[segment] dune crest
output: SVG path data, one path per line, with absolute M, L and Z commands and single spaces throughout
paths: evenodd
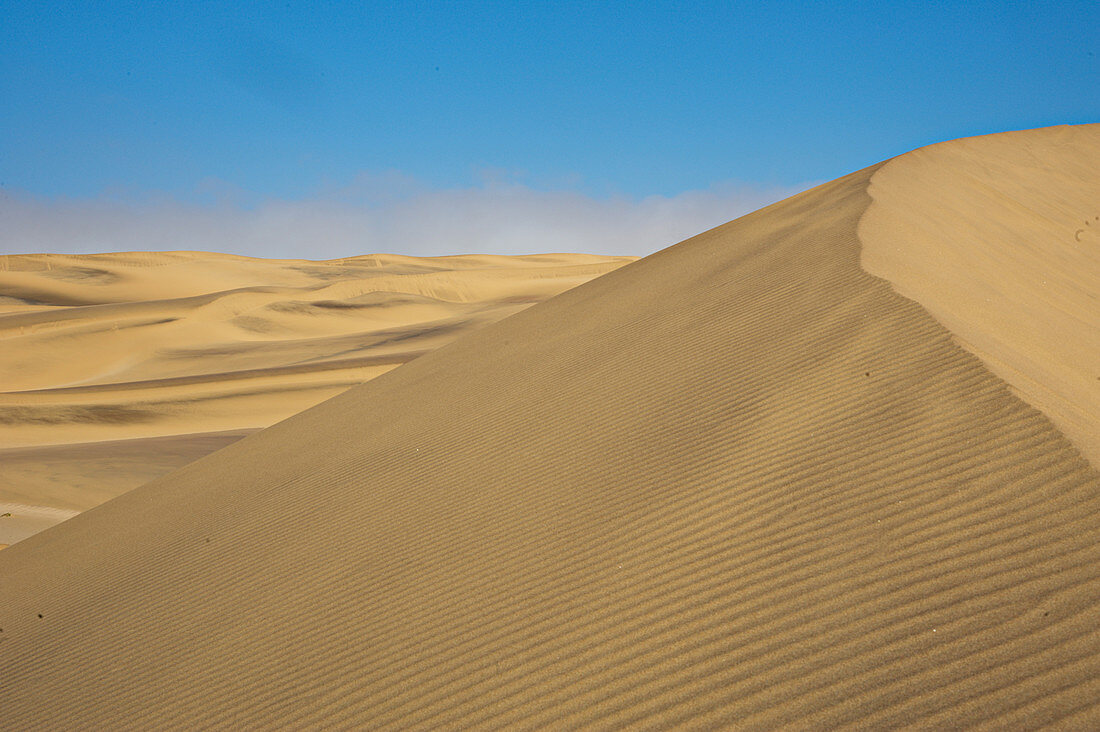
M 961 139 L 930 146 L 892 160 L 875 173 L 868 189 L 873 201 L 859 223 L 863 266 L 871 273 L 889 280 L 898 292 L 920 303 L 1023 399 L 1047 415 L 1096 466 L 1100 466 L 1100 175 L 1100 123 Z
M 858 226 L 869 205 L 873 166 L 768 207 L 622 268 L 478 331 L 0 552 L 0 703 L 8 727 L 252 728 L 334 726 L 388 729 L 693 727 L 697 728 L 1020 728 L 1100 726 L 1100 475 L 1042 413 L 1020 399 L 926 310 L 862 268 Z

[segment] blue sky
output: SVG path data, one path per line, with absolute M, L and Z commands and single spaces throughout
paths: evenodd
M 231 249 L 234 241 L 214 235 L 219 225 L 245 227 L 263 211 L 302 212 L 302 220 L 272 252 L 349 253 L 363 249 L 428 253 L 475 248 L 494 209 L 511 221 L 534 205 L 546 221 L 604 207 L 592 235 L 572 233 L 558 248 L 599 250 L 616 215 L 628 226 L 672 236 L 687 236 L 814 182 L 827 180 L 922 145 L 967 135 L 1100 119 L 1100 3 L 883 3 L 446 2 L 326 3 L 137 2 L 51 3 L 2 0 L 0 15 L 0 211 L 23 228 L 0 229 L 0 251 L 177 247 Z M 393 210 L 415 220 L 442 198 L 453 203 L 455 242 L 417 243 L 424 231 L 397 232 Z M 309 225 L 324 227 L 326 210 L 347 225 L 338 245 L 309 240 Z M 551 229 L 525 241 L 500 239 L 489 248 L 519 252 L 556 243 Z M 142 244 L 159 216 L 170 210 L 180 234 Z M 354 215 L 369 216 L 376 234 L 356 239 Z M 463 199 L 480 212 L 473 231 L 460 218 Z M 208 218 L 202 231 L 186 232 L 190 215 Z M 659 208 L 678 221 L 663 228 L 653 222 Z M 663 244 L 652 235 L 634 250 L 643 253 Z

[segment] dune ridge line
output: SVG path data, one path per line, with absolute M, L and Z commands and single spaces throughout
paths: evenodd
M 1100 177 L 1100 124 L 1049 128 L 1042 135 L 1020 132 L 950 141 L 922 149 L 888 162 L 872 179 L 868 189 L 873 201 L 859 223 L 864 268 L 890 281 L 897 291 L 921 304 L 954 334 L 957 341 L 1009 384 L 1017 395 L 1049 417 L 1096 466 L 1100 466 L 1100 316 Z

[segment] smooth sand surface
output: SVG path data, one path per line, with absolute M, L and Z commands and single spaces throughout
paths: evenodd
M 500 319 L 634 259 L 578 255 L 415 257 L 376 255 L 329 261 L 267 260 L 198 252 L 0 256 L 0 501 L 71 512 L 88 509 L 442 345 L 471 330 Z
M 79 512 L 110 499 L 130 488 L 143 484 L 251 434 L 254 430 L 177 435 L 138 439 L 0 449 L 0 485 L 4 499 L 31 505 L 35 504 Z
M 1100 723 L 1100 475 L 1043 413 L 1023 400 L 922 306 L 862 269 L 859 231 L 881 164 L 818 187 L 612 272 L 446 346 L 0 552 L 0 705 L 7 728 L 296 728 L 326 726 L 378 729 L 690 727 L 799 728 L 1091 728 Z M 1041 129 L 1018 139 L 1039 139 L 1062 131 Z
M 47 528 L 70 518 L 78 513 L 77 511 L 0 501 L 0 550 Z

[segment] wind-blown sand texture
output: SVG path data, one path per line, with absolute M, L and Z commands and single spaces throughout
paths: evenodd
M 474 330 L 611 270 L 633 259 L 582 255 L 415 257 L 376 255 L 329 261 L 268 260 L 195 252 L 83 255 L 21 255 L 0 257 L 0 507 L 0 543 L 11 543 L 46 525 L 30 516 L 68 516 L 125 492 Z
M 1096 727 L 1100 718 L 1100 475 L 1040 411 L 1019 398 L 926 309 L 861 268 L 860 224 L 881 184 L 877 172 L 904 165 L 905 156 L 813 189 L 636 262 L 440 348 L 339 396 L 0 552 L 0 705 L 7 727 L 392 728 L 836 727 Z M 1007 136 L 1023 144 L 1066 133 L 1055 128 Z M 1090 126 L 1064 144 L 1094 145 L 1098 128 Z M 1023 186 L 1033 170 L 1007 167 Z

